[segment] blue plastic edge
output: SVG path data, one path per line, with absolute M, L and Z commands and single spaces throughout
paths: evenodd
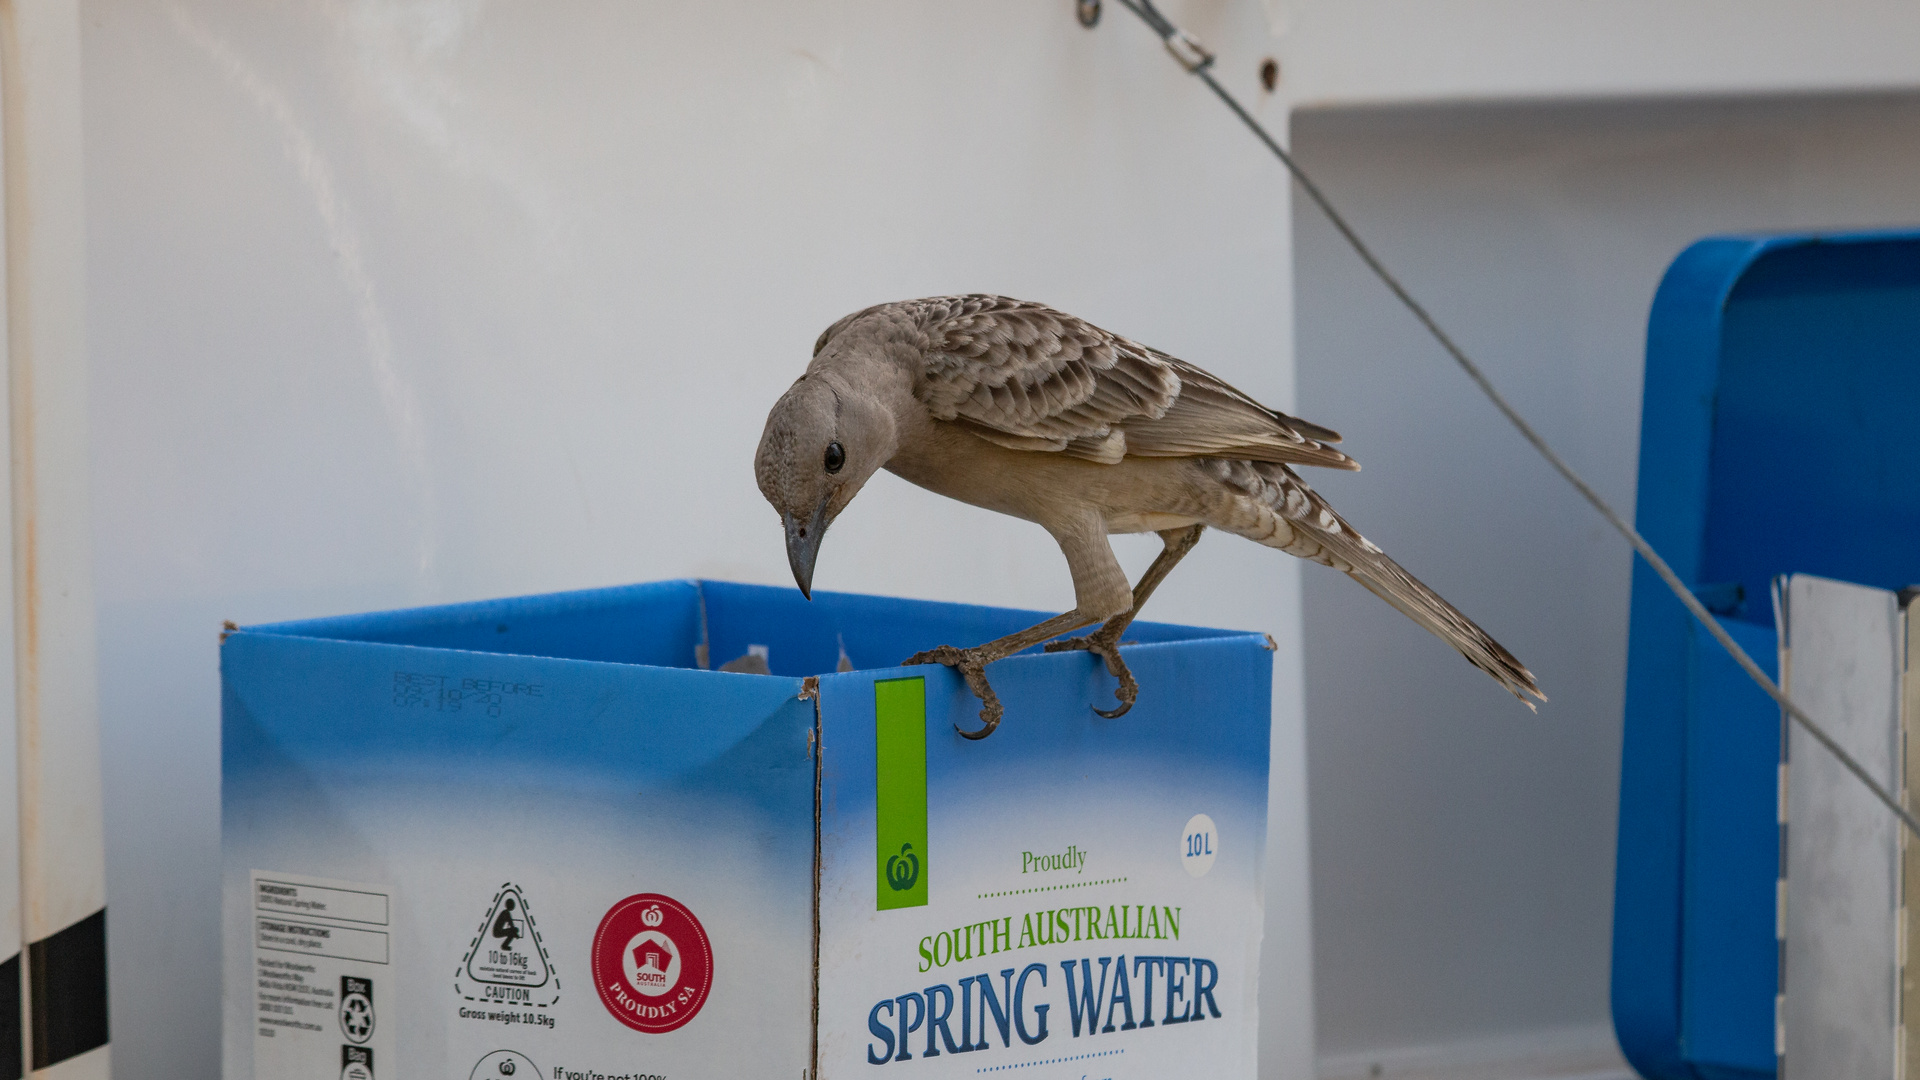
M 1618 829 L 1610 1002 L 1616 1037 L 1630 1064 L 1649 1080 L 1696 1080 L 1701 1075 L 1684 1057 L 1681 978 L 1686 754 L 1690 617 L 1648 565 L 1634 560 Z M 1774 252 L 1807 245 L 1873 242 L 1912 237 L 1910 230 L 1849 233 L 1733 236 L 1704 239 L 1688 247 L 1671 263 L 1655 294 L 1648 325 L 1636 505 L 1636 527 L 1688 585 L 1698 586 L 1706 523 L 1714 401 L 1722 350 L 1722 323 L 1728 298 L 1756 263 Z
M 1688 615 L 1646 563 L 1636 559 L 1633 570 L 1616 866 L 1611 1006 L 1616 1036 L 1631 1065 L 1650 1080 L 1693 1080 L 1681 1053 L 1680 970 Z M 1690 246 L 1671 264 L 1656 293 L 1648 323 L 1635 525 L 1685 582 L 1696 584 L 1704 534 L 1713 398 L 1719 363 L 1721 319 L 1725 302 L 1741 276 L 1770 244 L 1756 239 L 1708 239 Z

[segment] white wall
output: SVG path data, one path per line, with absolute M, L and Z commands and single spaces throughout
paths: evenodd
M 816 333 L 845 312 L 881 300 L 976 289 L 1043 299 L 1197 360 L 1277 405 L 1289 403 L 1286 223 L 1273 170 L 1139 31 L 1087 34 L 1064 4 L 783 4 L 101 2 L 86 7 L 87 120 L 98 576 L 108 811 L 115 1061 L 123 1078 L 211 1076 L 216 1066 L 217 636 L 220 620 L 255 621 L 691 575 L 789 584 L 779 526 L 754 487 L 750 459 L 768 406 L 803 368 Z M 882 476 L 837 525 L 819 561 L 819 587 L 1054 608 L 1072 603 L 1062 557 L 1038 528 L 958 506 Z M 1311 1069 L 1297 646 L 1280 654 L 1278 834 L 1297 870 L 1274 882 L 1266 999 L 1273 1075 L 1306 1076 Z M 1204 545 L 1153 606 L 1158 617 L 1287 632 L 1298 604 L 1291 560 L 1224 538 Z M 1256 8 L 1237 13 L 1240 36 L 1266 33 Z M 1138 571 L 1158 546 L 1143 540 L 1124 549 Z
M 1514 649 L 1553 697 L 1537 718 L 1392 610 L 1333 573 L 1308 573 L 1304 590 L 1318 1044 L 1331 1073 L 1364 1075 L 1371 1062 L 1440 1057 L 1457 1042 L 1578 1062 L 1609 1045 L 1607 987 L 1630 550 L 1515 434 L 1307 205 L 1295 203 L 1299 402 L 1304 414 L 1341 430 L 1365 471 L 1327 476 L 1318 484 L 1358 527 Z M 1303 162 L 1526 415 L 1616 507 L 1633 506 L 1645 327 L 1652 295 L 1665 266 L 1692 240 L 1718 231 L 1920 224 L 1920 97 L 1835 97 L 1774 102 L 1379 108 L 1304 111 L 1294 116 L 1293 143 Z
M 1044 299 L 1202 363 L 1280 408 L 1292 405 L 1292 265 L 1287 191 L 1269 160 L 1117 5 L 1091 35 L 1072 22 L 1069 1 L 620 3 L 615 0 L 86 0 L 84 30 L 95 490 L 116 1059 L 123 1077 L 211 1076 L 216 1044 L 217 625 L 693 574 L 781 583 L 787 577 L 776 528 L 753 488 L 748 461 L 767 404 L 803 365 L 814 334 L 842 312 L 881 299 L 978 288 Z M 1166 8 L 1221 52 L 1221 75 L 1279 127 L 1294 103 L 1920 85 L 1920 11 L 1904 0 L 1629 1 L 1600 7 L 1566 0 L 1189 0 Z M 956 506 L 882 477 L 835 530 L 819 565 L 821 587 L 1059 608 L 1070 595 L 1058 555 L 1036 529 Z M 1160 617 L 1272 630 L 1278 638 L 1276 866 L 1305 864 L 1297 567 L 1254 546 L 1215 537 L 1201 547 L 1154 604 Z M 1312 1068 L 1305 882 L 1296 871 L 1270 883 L 1265 1055 L 1270 1076 L 1306 1076 Z M 1332 995 L 1323 1032 L 1335 1051 L 1404 1045 L 1442 1028 L 1373 1013 L 1340 965 L 1366 965 L 1364 913 L 1333 912 L 1318 964 Z M 1416 567 L 1489 608 L 1373 501 L 1406 489 L 1392 467 L 1420 440 L 1382 435 L 1317 382 L 1316 402 L 1361 445 L 1371 470 L 1334 491 Z M 1396 259 L 1412 253 L 1400 229 L 1461 239 L 1412 200 L 1424 178 L 1402 175 L 1354 208 Z M 1579 985 L 1524 1016 L 1592 1018 L 1592 895 L 1578 897 Z M 1380 781 L 1380 767 L 1321 750 L 1315 792 Z M 1427 761 L 1399 760 L 1399 780 L 1454 797 Z M 1448 956 L 1414 997 L 1474 984 Z M 1253 72 L 1268 52 L 1282 58 L 1282 92 L 1262 97 Z M 1585 808 L 1600 814 L 1605 762 L 1581 765 Z M 1463 1004 L 1446 1039 L 1502 1027 Z M 1608 410 L 1580 420 L 1598 433 L 1624 400 L 1614 375 Z M 1599 667 L 1558 685 L 1609 692 Z M 1405 941 L 1412 924 L 1388 911 L 1378 932 Z M 1137 570 L 1153 553 L 1143 542 L 1123 552 Z M 1579 826 L 1589 850 L 1611 819 Z

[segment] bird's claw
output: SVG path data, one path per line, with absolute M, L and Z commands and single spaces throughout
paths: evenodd
M 1109 672 L 1120 681 L 1114 694 L 1121 704 L 1111 711 L 1094 708 L 1095 713 L 1107 719 L 1116 719 L 1126 714 L 1137 700 L 1138 685 L 1120 654 L 1117 635 L 1110 637 L 1097 632 L 1087 636 L 1057 640 L 1047 644 L 1043 649 L 1048 653 L 1081 650 L 1088 651 L 1103 659 Z
M 952 668 L 964 678 L 969 688 L 983 703 L 979 715 L 983 727 L 970 732 L 956 726 L 956 731 L 965 738 L 976 740 L 985 738 L 997 728 L 1004 710 L 985 673 L 987 658 L 980 649 L 945 645 L 914 654 L 903 662 L 903 666 L 936 663 Z

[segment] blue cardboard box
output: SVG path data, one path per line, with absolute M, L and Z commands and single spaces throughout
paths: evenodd
M 222 644 L 225 1069 L 230 1077 L 284 1078 L 429 1076 L 625 1080 L 660 1077 L 967 1075 L 1029 1064 L 1105 1076 L 1254 1075 L 1271 665 L 1263 637 L 1140 623 L 1127 655 L 1144 691 L 1124 718 L 1100 719 L 1112 681 L 1087 653 L 1020 655 L 990 670 L 1008 718 L 989 740 L 964 741 L 978 704 L 947 668 L 893 666 L 923 647 L 982 641 L 1038 620 L 1036 613 L 952 605 L 703 582 L 670 583 L 244 628 Z M 710 661 L 762 654 L 772 675 L 705 671 Z

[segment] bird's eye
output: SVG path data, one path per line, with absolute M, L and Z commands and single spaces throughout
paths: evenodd
M 845 464 L 845 453 L 840 443 L 834 441 L 826 448 L 824 460 L 825 469 L 830 473 L 838 473 Z

